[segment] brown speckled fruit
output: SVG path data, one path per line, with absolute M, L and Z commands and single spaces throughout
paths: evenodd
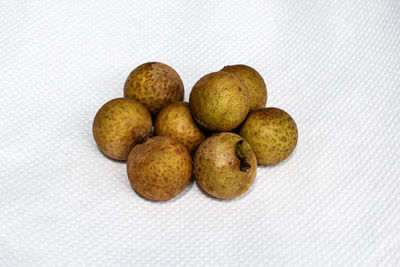
M 246 192 L 251 186 L 255 180 L 257 169 L 257 164 L 255 155 L 250 146 L 242 137 L 236 134 L 223 132 L 213 135 L 200 144 L 195 154 L 194 161 L 194 171 L 196 180 L 199 186 L 207 193 L 217 198 L 226 199 L 234 198 Z
M 130 153 L 127 163 L 127 171 L 130 182 L 135 191 L 142 196 L 149 199 L 158 201 L 167 200 L 177 195 L 184 190 L 191 178 L 192 174 L 192 160 L 189 152 L 183 144 L 170 137 L 161 136 L 157 136 L 148 139 L 145 143 L 135 146 Z
M 124 90 L 124 96 L 126 97 L 135 99 L 147 107 L 152 114 L 154 115 L 165 106 L 173 102 L 183 100 L 184 92 L 184 85 L 178 73 L 171 67 L 165 64 L 157 62 L 150 62 L 141 65 L 134 69 L 129 75 L 125 83 Z
M 266 104 L 267 100 L 267 88 L 263 78 L 256 70 L 248 66 L 244 65 L 233 65 L 229 66 L 225 66 L 221 71 L 226 71 L 234 74 L 240 78 L 246 85 L 249 91 L 250 95 L 250 112 L 264 108 Z
M 118 98 L 110 101 L 103 105 L 97 113 L 94 120 L 93 127 L 93 136 L 100 150 L 108 156 L 118 160 L 126 160 L 133 146 L 137 143 L 147 139 L 151 132 L 152 126 L 152 119 L 148 110 L 141 104 L 135 100 L 124 98 Z
M 231 73 L 221 71 L 208 74 L 202 77 L 194 86 L 190 94 L 190 106 L 192 114 L 197 123 L 198 123 L 207 130 L 220 132 L 223 131 L 229 131 L 239 126 L 241 122 L 245 119 L 248 113 L 250 101 L 249 96 L 249 92 L 245 84 L 238 77 Z
M 258 164 L 267 165 L 271 165 L 276 164 L 284 160 L 292 153 L 296 146 L 298 138 L 298 130 L 295 122 L 289 114 L 278 108 L 266 108 L 250 113 L 242 127 L 239 134 L 246 139 L 251 145 L 256 155 Z
M 205 139 L 205 135 L 202 133 L 194 121 L 191 114 L 188 102 L 175 102 L 162 109 L 158 114 L 155 121 L 154 129 L 155 135 L 164 136 L 169 136 L 174 138 L 181 142 L 188 148 L 191 153 L 193 153 L 199 144 Z

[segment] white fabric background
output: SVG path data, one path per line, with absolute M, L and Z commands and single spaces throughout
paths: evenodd
M 0 1 L 0 266 L 342 266 L 400 266 L 400 120 L 400 1 L 197 1 Z M 92 138 L 92 121 L 97 110 L 108 100 L 121 96 L 125 78 L 134 67 L 148 61 L 161 61 L 174 67 L 184 80 L 186 101 L 193 85 L 202 76 L 230 64 L 244 63 L 254 67 L 265 77 L 269 96 L 267 105 L 283 108 L 296 120 L 299 131 L 299 142 L 294 154 L 285 162 L 273 167 L 259 167 L 255 184 L 245 196 L 232 201 L 219 201 L 205 196 L 193 181 L 180 197 L 164 203 L 149 202 L 141 198 L 130 188 L 124 164 L 107 159 L 98 150 Z

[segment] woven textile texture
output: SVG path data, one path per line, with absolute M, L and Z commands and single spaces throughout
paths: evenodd
M 62 1 L 0 1 L 0 266 L 400 266 L 400 1 L 226 1 Z M 233 201 L 219 201 L 204 195 L 193 180 L 182 194 L 170 201 L 159 203 L 144 200 L 131 189 L 126 173 L 126 164 L 110 160 L 99 152 L 92 137 L 92 123 L 97 110 L 110 99 L 122 96 L 124 80 L 133 68 L 147 61 L 161 61 L 175 68 L 184 82 L 186 101 L 195 82 L 204 75 L 232 64 L 247 64 L 258 70 L 264 77 L 268 88 L 268 106 L 280 107 L 293 116 L 299 129 L 299 143 L 289 159 L 273 167 L 259 167 L 255 183 L 248 193 Z

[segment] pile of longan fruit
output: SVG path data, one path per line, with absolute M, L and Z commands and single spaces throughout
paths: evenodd
M 296 124 L 289 114 L 278 108 L 265 108 L 267 97 L 267 89 L 263 78 L 257 71 L 246 65 L 226 66 L 220 71 L 204 75 L 191 90 L 189 102 L 183 102 L 184 92 L 183 82 L 177 72 L 168 65 L 157 62 L 149 62 L 139 66 L 130 73 L 124 85 L 124 98 L 116 98 L 104 104 L 96 114 L 93 125 L 93 136 L 100 150 L 107 156 L 117 160 L 127 161 L 127 174 L 133 189 L 140 195 L 148 199 L 159 201 L 170 199 L 183 191 L 193 175 L 201 189 L 213 197 L 224 199 L 231 199 L 243 194 L 250 188 L 256 177 L 257 165 L 273 165 L 285 160 L 293 151 L 297 143 L 298 135 Z

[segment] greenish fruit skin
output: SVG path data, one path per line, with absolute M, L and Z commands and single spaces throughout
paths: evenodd
M 229 131 L 239 126 L 244 120 L 248 114 L 250 102 L 249 96 L 249 92 L 246 86 L 238 77 L 231 73 L 221 71 L 208 74 L 202 77 L 194 86 L 190 94 L 190 106 L 193 117 L 199 125 L 210 131 L 222 132 L 223 131 Z
M 184 85 L 178 73 L 171 67 L 165 64 L 157 62 L 149 62 L 139 66 L 132 71 L 127 78 L 124 87 L 124 97 L 135 99 L 147 107 L 150 112 L 154 115 L 164 107 L 173 102 L 182 101 L 184 94 Z
M 240 135 L 248 141 L 252 147 L 256 155 L 258 164 L 265 165 L 272 165 L 283 161 L 292 153 L 296 146 L 298 138 L 298 132 L 296 124 L 292 117 L 284 111 L 278 108 L 265 108 L 260 110 L 250 113 L 240 131 Z
M 257 171 L 257 163 L 255 155 L 253 151 L 249 151 L 247 162 L 251 166 L 245 171 L 241 170 L 241 162 L 236 152 L 236 148 L 239 141 L 244 139 L 239 135 L 232 133 L 223 132 L 214 135 L 206 139 L 198 148 L 194 157 L 194 172 L 197 183 L 203 190 L 212 196 L 222 199 L 231 199 L 239 196 L 246 192 L 251 186 L 255 179 Z
M 240 78 L 246 85 L 249 91 L 250 97 L 250 112 L 258 110 L 264 108 L 266 104 L 267 100 L 267 88 L 264 80 L 262 76 L 254 69 L 246 65 L 231 65 L 229 66 L 225 66 L 221 71 L 226 71 L 234 74 Z
M 192 161 L 190 153 L 184 145 L 173 138 L 164 136 L 157 136 L 148 139 L 145 143 L 135 146 L 130 153 L 127 163 L 127 173 L 131 184 L 134 190 L 140 195 L 148 199 L 158 201 L 167 200 L 181 193 L 190 181 L 192 174 Z
M 192 154 L 193 154 L 198 145 L 205 139 L 205 136 L 195 123 L 192 117 L 189 106 L 188 102 L 176 102 L 172 103 L 161 110 L 158 114 L 155 121 L 154 130 L 155 135 L 162 136 L 169 136 L 175 138 L 186 146 Z
M 139 142 L 139 143 L 148 138 L 151 133 L 152 127 L 152 120 L 151 115 L 147 109 L 141 104 L 135 100 L 126 98 L 118 98 L 110 101 L 103 105 L 96 114 L 93 124 L 93 135 L 97 145 L 102 152 L 113 159 L 122 160 L 127 160 L 129 154 L 134 145 Z

